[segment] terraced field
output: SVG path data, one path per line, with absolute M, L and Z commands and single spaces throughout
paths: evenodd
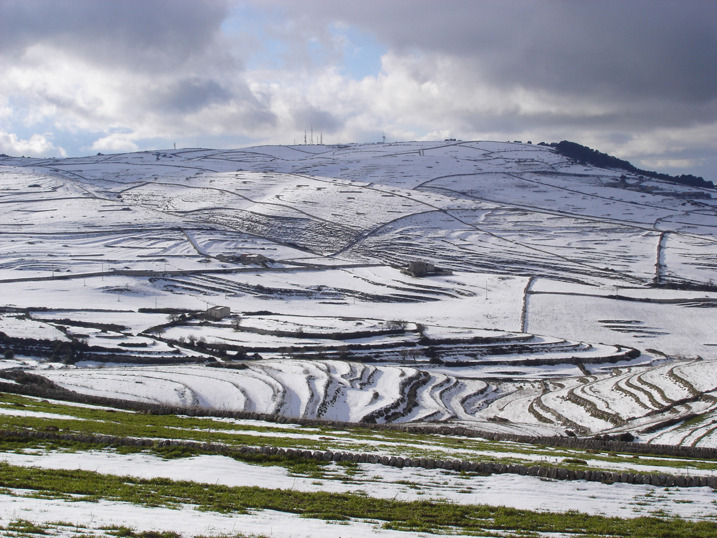
M 715 447 L 712 424 L 717 292 L 717 204 L 711 192 L 572 162 L 548 147 L 504 142 L 454 142 L 331 146 L 282 146 L 224 150 L 189 149 L 54 160 L 3 158 L 0 168 L 0 290 L 5 300 L 0 322 L 5 369 L 30 368 L 61 386 L 84 393 L 175 405 L 349 422 L 455 422 L 485 432 L 593 435 L 629 432 L 643 442 Z M 410 261 L 426 261 L 439 270 L 420 279 L 405 272 Z M 202 313 L 214 305 L 228 305 L 232 315 L 222 320 L 208 320 Z
M 601 169 L 566 159 L 550 147 L 516 143 L 447 141 L 333 146 L 273 146 L 232 150 L 186 149 L 63 159 L 0 158 L 0 535 L 16 536 L 191 537 L 259 535 L 385 537 L 454 535 L 530 536 L 714 536 L 717 441 L 717 206 L 715 191 L 649 179 L 623 170 Z

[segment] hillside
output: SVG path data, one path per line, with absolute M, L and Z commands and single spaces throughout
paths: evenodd
M 589 164 L 600 167 L 606 168 L 621 169 L 636 174 L 647 176 L 655 179 L 659 179 L 674 183 L 698 187 L 715 189 L 714 183 L 706 180 L 704 178 L 688 174 L 683 174 L 677 176 L 639 169 L 629 162 L 573 142 L 563 140 L 558 143 L 546 144 L 555 148 L 560 154 L 572 159 L 583 164 Z
M 269 146 L 230 150 L 184 149 L 66 159 L 0 158 L 0 293 L 3 298 L 0 325 L 3 369 L 26 368 L 61 387 L 81 394 L 184 407 L 369 424 L 441 422 L 497 434 L 580 436 L 629 433 L 642 442 L 717 448 L 717 333 L 717 205 L 713 189 L 677 184 L 639 173 L 580 164 L 549 147 L 514 143 L 453 141 L 331 146 Z M 419 260 L 441 269 L 422 278 L 400 271 Z M 205 320 L 201 313 L 215 305 L 228 305 L 232 316 L 219 320 Z

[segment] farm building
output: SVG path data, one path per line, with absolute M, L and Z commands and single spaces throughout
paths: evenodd
M 242 254 L 239 258 L 241 263 L 246 265 L 251 264 L 264 265 L 270 260 L 261 254 Z
M 437 267 L 432 263 L 424 261 L 411 261 L 406 268 L 401 269 L 402 273 L 417 277 L 422 277 L 453 274 L 450 270 Z
M 261 265 L 266 266 L 266 264 L 274 261 L 261 254 L 242 254 L 238 255 L 228 254 L 220 254 L 215 257 L 220 261 L 227 263 L 241 263 L 245 265 Z
M 423 261 L 411 261 L 408 266 L 408 273 L 416 277 L 423 277 L 435 270 L 435 268 L 433 264 Z
M 208 308 L 205 314 L 207 319 L 216 320 L 220 320 L 224 318 L 229 316 L 231 312 L 230 307 L 226 306 L 213 306 L 215 307 Z

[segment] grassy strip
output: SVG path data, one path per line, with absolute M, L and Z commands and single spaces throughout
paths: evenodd
M 685 468 L 697 470 L 717 470 L 717 463 L 698 460 L 633 455 L 634 459 L 613 454 L 591 454 L 575 449 L 569 450 L 429 434 L 385 430 L 380 432 L 358 427 L 339 431 L 330 426 L 298 428 L 263 426 L 255 424 L 237 424 L 223 420 L 171 415 L 153 415 L 88 407 L 72 406 L 9 393 L 0 393 L 0 407 L 65 415 L 68 419 L 0 415 L 0 429 L 16 430 L 31 429 L 39 431 L 49 428 L 55 428 L 75 433 L 98 434 L 126 437 L 170 439 L 227 444 L 234 446 L 247 445 L 339 451 L 382 453 L 407 457 L 422 457 L 440 459 L 468 459 L 508 464 L 515 463 L 530 465 L 541 463 L 531 458 L 520 459 L 520 453 L 532 456 L 541 455 L 552 458 L 587 458 L 591 460 L 590 468 L 594 470 L 602 469 L 597 461 L 609 463 L 632 463 L 665 468 L 666 472 Z M 281 437 L 283 433 L 292 434 L 301 433 L 309 438 Z M 558 463 L 548 465 L 571 468 L 575 466 Z M 241 434 L 248 430 L 268 435 Z M 475 453 L 482 451 L 495 452 L 495 456 Z
M 238 461 L 261 466 L 279 466 L 285 468 L 290 474 L 312 478 L 327 478 L 325 469 L 331 465 L 327 461 L 282 455 L 273 455 L 257 453 L 234 453 L 223 455 Z M 28 449 L 39 450 L 50 452 L 54 451 L 71 452 L 95 451 L 108 448 L 104 445 L 77 441 L 61 440 L 50 441 L 39 439 L 0 439 L 0 453 L 21 452 Z M 186 458 L 203 455 L 216 455 L 197 447 L 169 446 L 135 447 L 128 446 L 115 446 L 111 450 L 119 454 L 151 454 L 164 459 L 175 459 Z M 358 466 L 349 462 L 339 462 L 338 465 L 343 469 L 350 469 Z
M 86 471 L 53 470 L 19 467 L 0 463 L 0 487 L 34 491 L 34 495 L 73 501 L 107 500 L 133 503 L 146 506 L 176 507 L 187 504 L 202 510 L 223 513 L 247 513 L 251 510 L 267 509 L 296 514 L 306 517 L 330 520 L 379 520 L 386 528 L 415 532 L 449 532 L 482 533 L 490 531 L 570 533 L 578 535 L 655 537 L 678 536 L 709 537 L 717 535 L 717 523 L 646 517 L 627 519 L 587 515 L 574 512 L 548 513 L 480 505 L 467 506 L 440 502 L 416 501 L 412 502 L 378 499 L 358 495 L 317 492 L 313 493 L 252 487 L 232 487 L 162 479 L 148 480 L 130 477 L 118 477 Z
M 23 519 L 18 519 L 10 522 L 5 526 L 0 525 L 0 531 L 4 537 L 27 538 L 39 536 L 53 536 L 70 531 L 78 538 L 183 538 L 179 533 L 172 531 L 136 531 L 126 526 L 117 526 L 103 527 L 96 529 L 81 525 L 63 522 L 56 522 L 39 524 Z M 268 538 L 264 535 L 247 535 L 240 533 L 207 536 L 199 535 L 194 538 Z
M 136 531 L 124 526 L 115 526 L 92 529 L 86 526 L 63 522 L 56 522 L 39 524 L 23 519 L 17 519 L 10 522 L 5 526 L 0 525 L 0 531 L 5 537 L 28 538 L 38 536 L 52 536 L 70 531 L 78 538 L 97 538 L 101 536 L 108 538 L 181 538 L 181 534 L 171 531 Z M 247 538 L 242 534 L 233 534 L 230 538 Z
M 142 453 L 151 454 L 166 459 L 174 459 L 205 455 L 221 455 L 243 462 L 255 465 L 278 466 L 285 468 L 290 474 L 312 478 L 345 480 L 359 472 L 359 464 L 347 461 L 332 462 L 342 470 L 337 474 L 337 467 L 331 465 L 329 461 L 296 455 L 278 454 L 267 454 L 259 452 L 227 451 L 199 445 L 193 446 L 152 444 L 143 446 L 132 445 L 133 439 L 118 439 L 114 442 L 109 443 L 103 440 L 71 439 L 55 438 L 51 439 L 29 437 L 25 438 L 1 437 L 0 442 L 0 453 L 21 452 L 30 449 L 36 450 L 76 452 L 98 450 L 110 448 L 118 454 L 129 454 Z M 591 468 L 581 460 L 568 460 L 563 461 L 562 468 L 587 470 Z M 475 476 L 482 473 L 479 471 L 460 471 L 461 476 Z M 212 445 L 220 449 L 222 445 Z M 447 474 L 455 471 L 445 470 Z M 131 444 L 122 444 L 126 440 Z

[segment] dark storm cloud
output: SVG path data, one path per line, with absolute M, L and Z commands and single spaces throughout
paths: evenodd
M 154 91 L 151 96 L 151 103 L 154 107 L 171 112 L 192 112 L 214 104 L 222 104 L 227 102 L 232 98 L 232 93 L 217 82 L 210 79 L 201 79 L 197 77 L 192 77 L 174 82 L 168 87 Z
M 567 131 L 582 130 L 617 130 L 631 132 L 642 130 L 658 129 L 667 125 L 673 128 L 685 128 L 696 124 L 713 122 L 717 117 L 717 103 L 690 106 L 684 103 L 652 106 L 639 103 L 635 103 L 597 113 L 589 113 L 567 112 L 559 109 L 552 111 L 537 111 L 529 113 L 523 113 L 516 107 L 501 108 L 494 111 L 482 111 L 477 115 L 464 114 L 457 110 L 454 120 L 466 129 L 476 131 L 517 131 L 526 130 L 539 131 L 546 127 L 563 128 Z
M 717 78 L 713 67 L 717 58 L 716 3 L 651 2 L 554 2 L 535 5 L 546 7 L 545 11 L 536 14 L 534 6 L 530 18 L 521 18 L 519 27 L 509 28 L 510 13 L 502 12 L 497 20 L 483 20 L 478 31 L 488 31 L 487 26 L 496 23 L 508 39 L 495 36 L 498 47 L 488 45 L 481 50 L 488 52 L 487 61 L 477 56 L 477 62 L 488 76 L 502 84 L 517 83 L 558 93 L 576 94 L 608 99 L 652 99 L 688 102 L 713 100 L 717 95 Z
M 2 0 L 0 4 L 0 56 L 19 58 L 30 46 L 42 44 L 68 52 L 87 61 L 144 70 L 169 70 L 193 57 L 205 54 L 215 47 L 215 40 L 227 12 L 227 2 L 220 0 L 63 0 Z
M 274 2 L 306 24 L 321 24 L 338 20 L 361 26 L 394 50 L 427 54 L 438 53 L 452 56 L 464 61 L 467 76 L 481 77 L 482 82 L 505 87 L 519 86 L 546 90 L 560 94 L 588 96 L 607 100 L 640 98 L 706 102 L 717 98 L 717 2 L 707 1 L 640 0 L 575 1 L 570 0 L 520 1 L 458 1 L 410 0 L 338 2 L 324 0 L 310 3 Z
M 328 111 L 322 110 L 310 105 L 305 105 L 294 109 L 291 114 L 293 119 L 294 127 L 299 130 L 308 130 L 313 127 L 314 132 L 333 133 L 343 127 L 343 122 Z
M 139 97 L 137 103 L 138 108 L 150 115 L 163 118 L 169 124 L 178 124 L 192 115 L 198 115 L 202 130 L 208 132 L 230 132 L 240 130 L 272 127 L 276 124 L 277 118 L 270 108 L 270 101 L 263 96 L 253 93 L 244 81 L 237 80 L 224 84 L 210 78 L 186 77 L 161 85 L 154 83 L 150 89 Z

